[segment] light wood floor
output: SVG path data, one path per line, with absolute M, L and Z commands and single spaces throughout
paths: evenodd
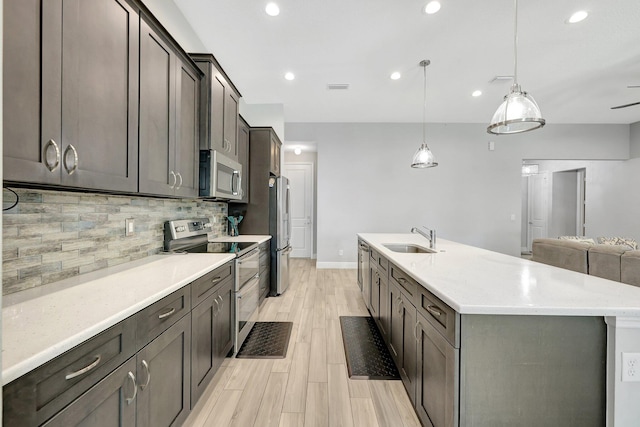
M 381 426 L 421 426 L 400 381 L 376 381 L 352 380 L 348 378 L 339 319 L 340 315 L 368 315 L 356 281 L 356 270 L 316 270 L 314 261 L 306 259 L 291 259 L 291 287 L 280 297 L 267 299 L 260 309 L 260 321 L 293 321 L 294 325 L 286 359 L 267 360 L 227 358 L 185 423 L 185 427 L 210 426 L 264 427 L 269 426 L 337 426 L 372 427 Z

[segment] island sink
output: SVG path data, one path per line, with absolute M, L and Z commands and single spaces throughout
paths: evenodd
M 437 251 L 433 249 L 425 248 L 425 247 L 413 244 L 383 244 L 381 245 L 394 252 L 405 253 L 437 253 Z

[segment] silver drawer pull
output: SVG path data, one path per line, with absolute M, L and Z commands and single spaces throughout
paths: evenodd
M 427 305 L 426 310 L 430 313 L 436 316 L 440 316 L 443 314 L 442 312 L 437 306 L 433 305 Z
M 132 381 L 134 390 L 133 395 L 132 397 L 126 399 L 127 404 L 130 405 L 135 399 L 137 395 L 137 388 L 136 379 L 134 375 L 131 371 L 129 371 L 127 377 Z
M 78 164 L 78 155 L 77 151 L 73 145 L 69 144 L 67 148 L 65 149 L 63 159 L 63 164 L 68 174 L 71 175 L 77 170 Z M 74 162 L 72 167 L 69 167 L 67 163 L 67 159 L 69 151 L 70 150 L 71 150 L 73 155 L 73 158 Z
M 215 317 L 219 314 L 221 307 L 220 309 L 220 305 L 217 299 L 218 298 L 214 299 L 214 301 L 216 304 L 217 308 L 214 314 L 212 315 Z
M 151 376 L 149 366 L 146 360 L 143 359 L 142 364 L 146 371 L 147 377 L 145 384 L 144 384 L 140 386 L 141 390 L 144 390 L 148 385 L 150 381 Z
M 48 170 L 52 172 L 54 170 L 59 166 L 60 160 L 60 150 L 58 146 L 54 140 L 50 139 L 44 146 L 44 163 Z M 55 163 L 50 165 L 46 154 L 48 153 L 49 147 L 53 147 L 55 150 Z
M 404 285 L 405 284 L 407 283 L 407 280 L 401 277 L 400 277 L 397 279 L 399 283 Z
M 168 317 L 174 314 L 176 310 L 174 306 L 173 308 L 172 308 L 166 312 L 162 314 L 158 315 L 158 319 L 163 319 Z
M 210 281 L 212 282 L 210 283 L 215 284 L 222 280 L 222 277 L 221 276 L 217 276 Z
M 72 373 L 66 375 L 65 378 L 66 380 L 70 380 L 86 373 L 95 368 L 99 364 L 101 360 L 101 356 L 99 354 L 94 361 L 92 363 L 81 369 Z

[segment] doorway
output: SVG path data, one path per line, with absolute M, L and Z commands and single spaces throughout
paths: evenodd
M 291 205 L 290 215 L 291 223 L 291 243 L 292 251 L 290 256 L 296 258 L 311 258 L 313 251 L 313 218 L 314 188 L 313 184 L 314 176 L 314 167 L 313 163 L 300 162 L 296 163 L 284 163 L 283 175 L 289 178 L 291 191 L 290 201 Z

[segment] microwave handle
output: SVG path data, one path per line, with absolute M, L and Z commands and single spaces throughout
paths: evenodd
M 240 175 L 239 171 L 235 170 L 234 169 L 232 176 L 232 193 L 235 197 L 239 194 L 240 180 Z M 234 183 L 236 184 L 234 187 Z

